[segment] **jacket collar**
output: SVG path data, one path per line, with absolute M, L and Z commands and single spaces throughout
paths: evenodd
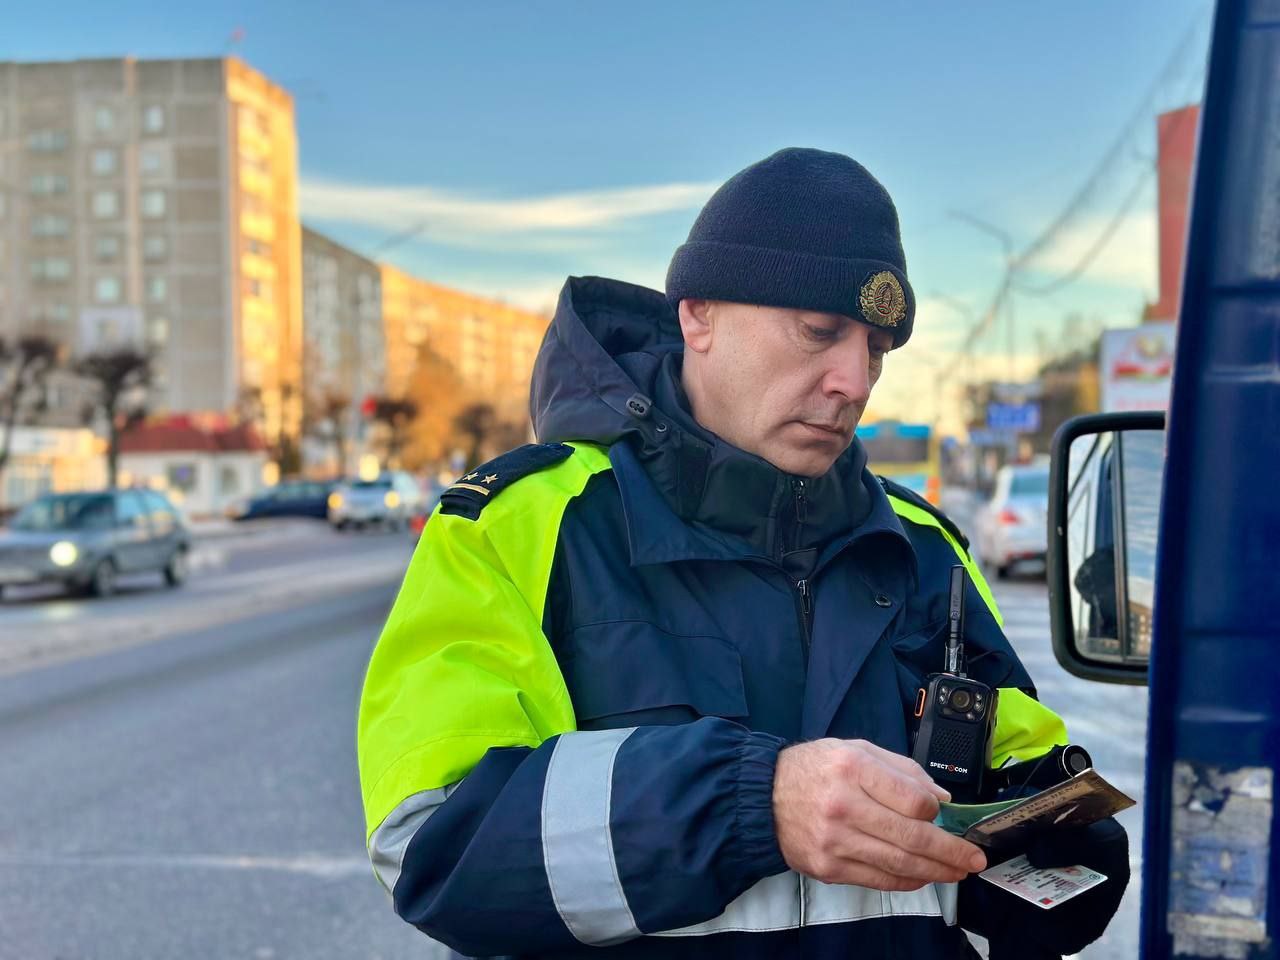
M 647 430 L 634 432 L 627 442 L 670 511 L 685 522 L 708 532 L 713 540 L 738 542 L 739 551 L 777 561 L 794 554 L 815 556 L 829 544 L 853 532 L 870 514 L 871 502 L 861 478 L 867 457 L 856 440 L 822 477 L 806 478 L 787 474 L 760 457 L 744 451 L 718 437 L 695 420 L 681 382 L 682 353 L 675 349 L 662 356 L 651 379 L 652 407 Z
M 686 521 L 675 512 L 660 491 L 631 444 L 620 442 L 609 448 L 609 456 L 620 494 L 627 531 L 631 566 L 691 560 L 755 560 L 777 564 L 777 558 L 768 556 L 749 541 L 696 520 Z M 867 494 L 870 510 L 861 523 L 828 542 L 819 552 L 813 569 L 815 573 L 852 544 L 872 537 L 889 538 L 900 545 L 911 566 L 912 577 L 916 578 L 917 560 L 911 541 L 881 486 L 865 468 L 857 481 Z M 872 585 L 895 594 L 901 593 L 898 576 L 878 576 L 873 563 L 863 574 Z

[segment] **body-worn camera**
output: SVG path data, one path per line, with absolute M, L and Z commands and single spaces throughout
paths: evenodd
M 963 642 L 965 593 L 968 577 L 965 567 L 958 565 L 951 569 L 945 669 L 928 677 L 926 686 L 918 691 L 915 713 L 919 721 L 911 757 L 937 782 L 951 793 L 954 802 L 973 803 L 981 800 L 984 780 L 991 763 L 998 691 L 965 676 Z

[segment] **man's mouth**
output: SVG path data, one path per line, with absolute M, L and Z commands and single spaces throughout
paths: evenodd
M 842 438 L 847 436 L 847 429 L 838 424 L 808 421 L 800 421 L 803 425 L 834 437 L 838 437 Z

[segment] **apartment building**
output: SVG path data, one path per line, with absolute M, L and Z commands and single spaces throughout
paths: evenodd
M 382 284 L 379 264 L 305 226 L 302 230 L 303 266 L 303 394 L 314 410 L 323 408 L 325 400 L 340 395 L 348 399 L 348 408 L 339 425 L 343 436 L 354 442 L 347 444 L 348 457 L 354 460 L 359 455 L 362 426 L 359 410 L 364 398 L 385 393 L 386 353 L 382 315 Z M 311 436 L 304 445 L 306 462 L 328 461 L 329 450 L 319 437 Z M 351 463 L 331 466 L 332 472 L 349 472 L 355 468 Z
M 453 364 L 472 396 L 492 404 L 503 420 L 520 423 L 527 417 L 529 382 L 537 352 L 550 321 L 548 316 L 419 279 L 393 266 L 382 264 L 383 320 L 386 344 L 386 378 L 388 394 L 399 395 L 408 387 L 420 347 L 426 345 Z
M 151 349 L 158 375 L 151 406 L 158 411 L 228 411 L 251 394 L 267 438 L 296 433 L 301 414 L 300 382 L 302 357 L 301 242 L 297 210 L 297 146 L 290 94 L 235 58 L 149 60 L 124 58 L 36 63 L 0 62 L 0 336 L 38 330 L 54 337 L 74 355 L 121 342 Z

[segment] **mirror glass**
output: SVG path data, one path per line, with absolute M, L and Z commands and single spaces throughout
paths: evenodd
M 1125 592 L 1127 615 L 1126 656 L 1147 661 L 1150 651 L 1159 509 L 1165 452 L 1163 431 L 1127 431 L 1120 437 L 1120 457 L 1122 465 Z
M 1080 656 L 1105 663 L 1145 664 L 1149 656 L 1160 492 L 1164 457 L 1164 432 L 1159 430 L 1134 430 L 1085 435 L 1076 439 L 1070 448 L 1066 527 L 1068 580 L 1073 642 Z

